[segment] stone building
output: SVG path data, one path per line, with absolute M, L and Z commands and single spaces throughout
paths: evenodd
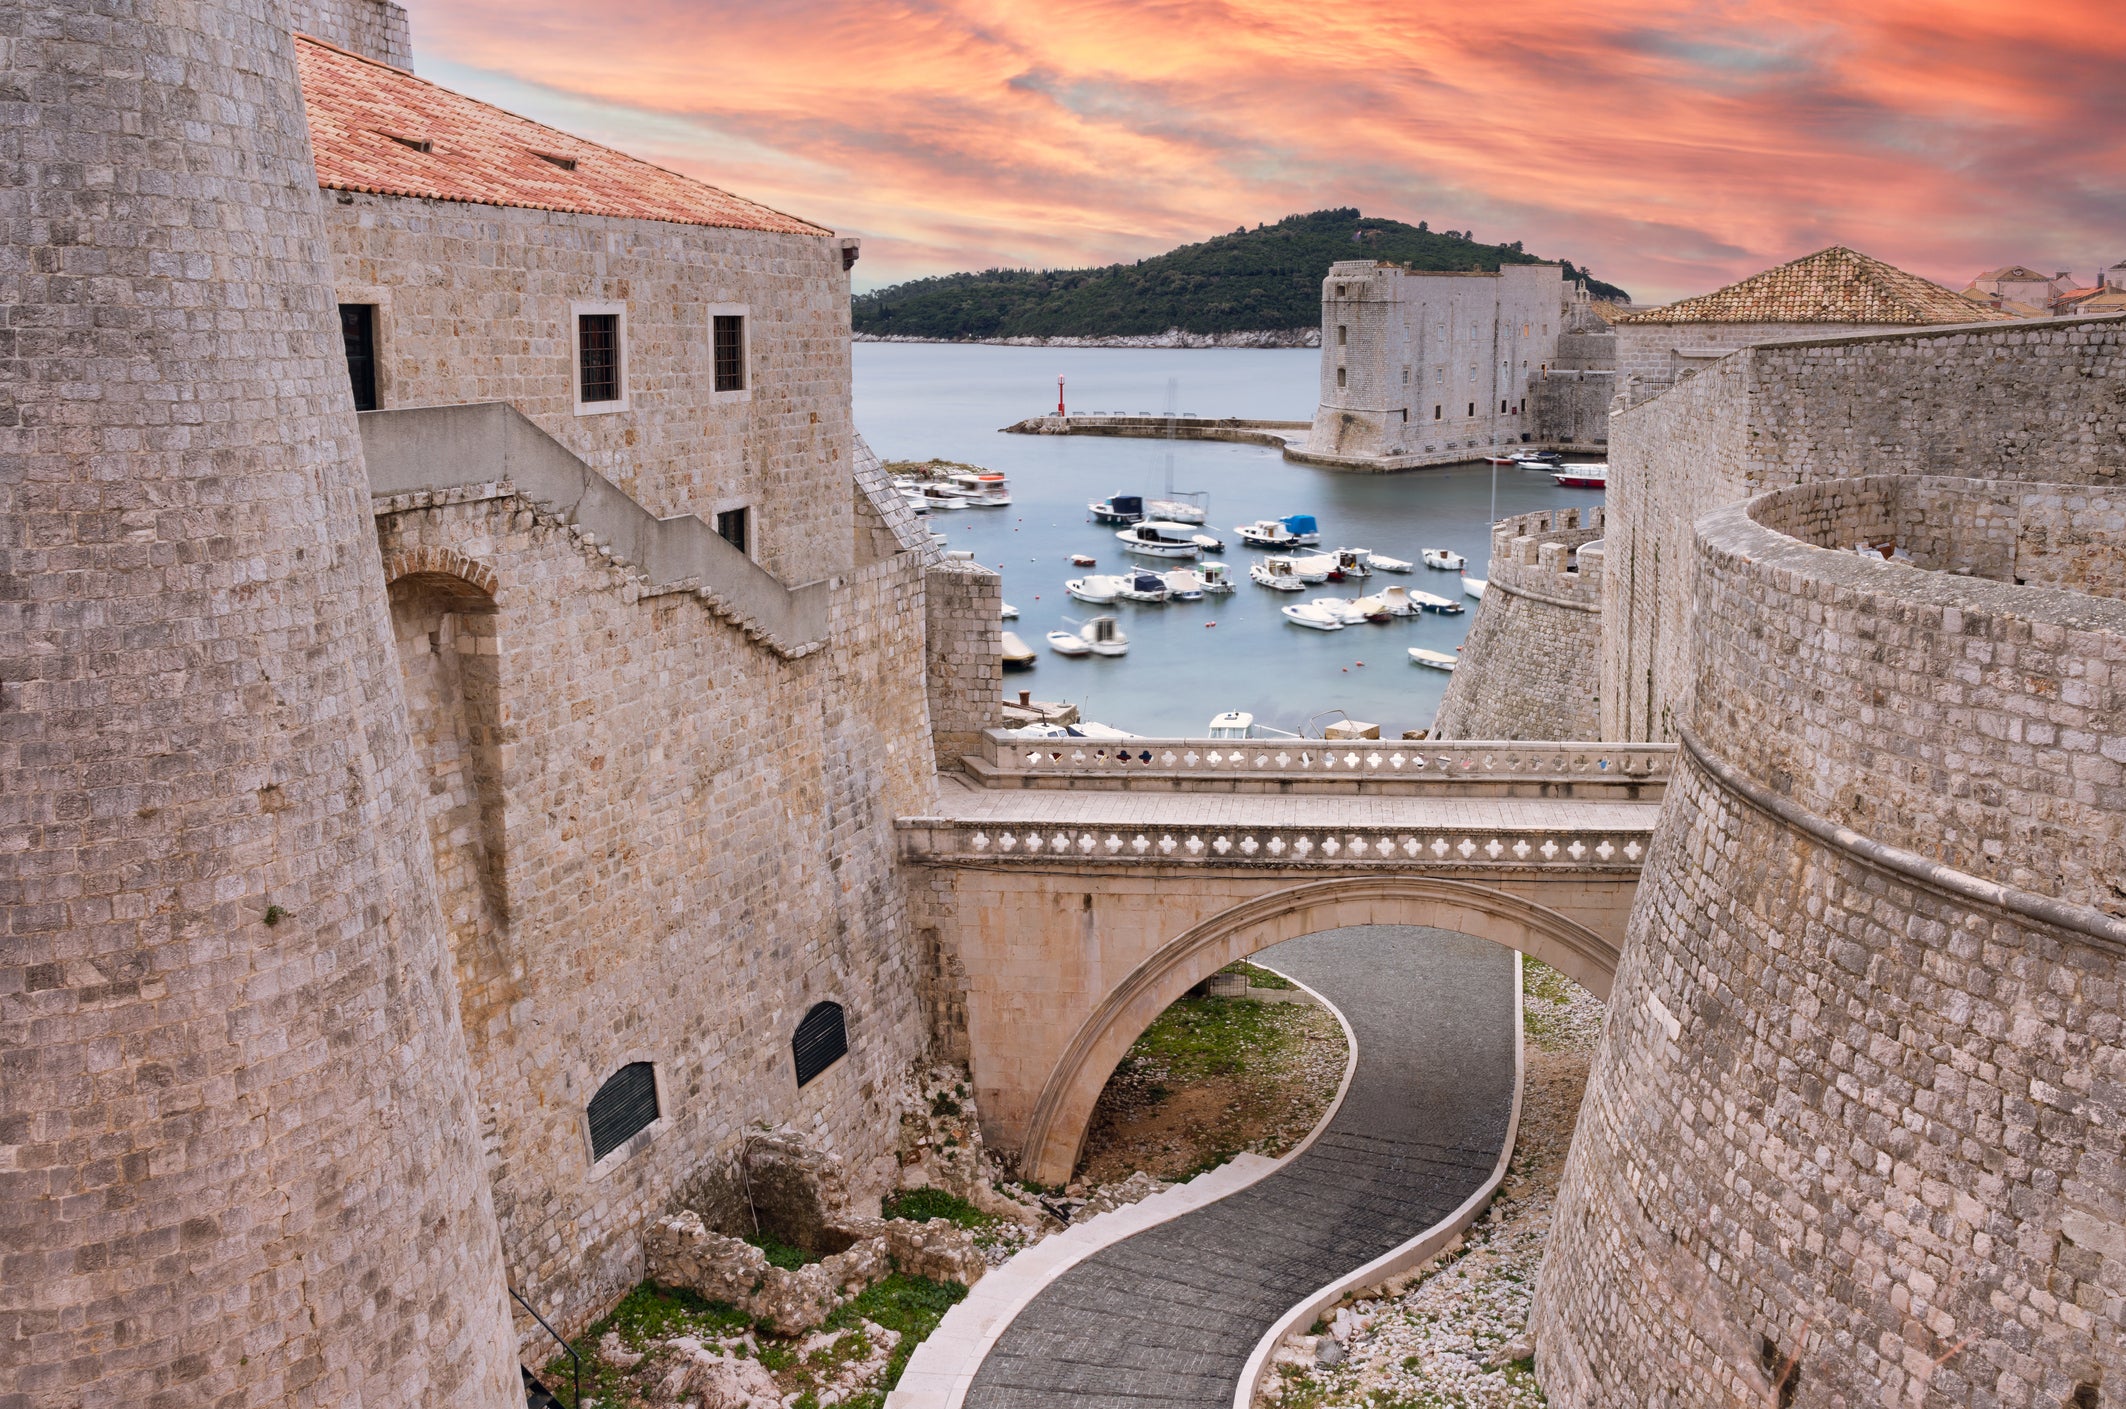
M 1625 404 L 1634 404 L 1744 347 L 1775 340 L 1903 328 L 1997 321 L 2013 316 L 1980 305 L 1930 281 L 1850 249 L 1834 246 L 1763 272 L 1712 293 L 1623 316 L 1616 323 L 1619 393 Z
M 1598 721 L 1605 510 L 1599 507 L 1545 511 L 1518 516 L 1493 525 L 1487 584 L 1461 655 L 1468 668 L 1455 670 L 1435 717 L 1432 734 L 1442 739 L 1583 739 L 1595 737 Z
M 5 768 L 7 951 L 0 1022 L 37 1033 L 0 1094 L 11 1275 L 4 1279 L 24 1405 L 147 1403 L 173 1384 L 217 1404 L 521 1403 L 511 1351 L 537 1334 L 504 1285 L 572 1334 L 640 1279 L 642 1227 L 680 1202 L 715 1209 L 748 1130 L 787 1127 L 841 1161 L 859 1201 L 891 1187 L 904 1078 L 925 1047 L 917 952 L 894 863 L 892 818 L 925 808 L 941 746 L 963 748 L 997 712 L 996 577 L 940 557 L 850 425 L 846 237 L 452 93 L 408 73 L 405 12 L 376 0 L 308 0 L 293 39 L 274 0 L 199 0 L 104 25 L 32 5 L 5 57 L 39 114 L 7 190 L 10 247 L 45 275 L 10 296 L 18 347 L 8 454 L 36 471 L 8 492 L 11 574 L 41 587 L 0 614 L 11 726 Z M 82 42 L 102 52 L 103 88 L 68 76 Z
M 1496 273 L 1417 271 L 1373 260 L 1333 263 L 1324 284 L 1320 402 L 1303 454 L 1295 447 L 1287 457 L 1344 468 L 1396 469 L 1469 460 L 1474 451 L 1535 438 L 1532 396 L 1545 371 L 1555 362 L 1571 291 L 1556 264 L 1503 265 Z

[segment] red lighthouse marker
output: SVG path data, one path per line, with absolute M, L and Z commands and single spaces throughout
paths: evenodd
M 1058 399 L 1057 416 L 1062 417 L 1067 415 L 1064 395 L 1065 377 L 1059 373 L 1058 380 Z

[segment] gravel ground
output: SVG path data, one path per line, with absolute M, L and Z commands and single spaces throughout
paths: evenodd
M 1299 1409 L 1315 1406 L 1365 1406 L 1369 1409 L 1528 1409 L 1547 1403 L 1533 1376 L 1525 1337 L 1532 1292 L 1604 1007 L 1596 998 L 1548 967 L 1529 961 L 1524 973 L 1525 1088 L 1515 1156 L 1494 1205 L 1421 1278 L 1396 1294 L 1358 1300 L 1336 1312 L 1325 1333 L 1297 1338 L 1279 1350 L 1279 1368 L 1257 1403 Z M 1319 1366 L 1327 1341 L 1344 1357 L 1334 1368 Z

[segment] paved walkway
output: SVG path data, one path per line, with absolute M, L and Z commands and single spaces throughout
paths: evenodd
M 1499 1160 L 1513 1101 L 1516 1019 L 1511 951 L 1467 936 L 1421 927 L 1367 926 L 1312 935 L 1274 946 L 1255 957 L 1309 984 L 1341 1009 L 1357 1037 L 1358 1067 L 1346 1098 L 1324 1135 L 1288 1166 L 1245 1189 L 1095 1253 L 1061 1275 L 1018 1315 L 983 1362 L 966 1397 L 966 1409 L 1132 1409 L 1229 1408 L 1246 1361 L 1275 1320 L 1305 1297 L 1442 1220 L 1483 1184 Z

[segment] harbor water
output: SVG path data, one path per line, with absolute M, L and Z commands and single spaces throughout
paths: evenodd
M 1059 373 L 1072 411 L 1162 412 L 1174 378 L 1183 414 L 1305 421 L 1315 410 L 1318 350 L 1047 349 L 965 345 L 859 343 L 853 348 L 856 426 L 883 460 L 944 458 L 1004 470 L 1015 502 L 1010 507 L 934 513 L 930 528 L 1002 574 L 1004 598 L 1021 612 L 1012 629 L 1040 656 L 1036 669 L 1007 674 L 1006 689 L 1079 704 L 1084 718 L 1143 735 L 1201 737 L 1215 713 L 1244 709 L 1260 724 L 1300 733 L 1344 714 L 1380 725 L 1384 739 L 1429 726 L 1449 677 L 1410 662 L 1407 646 L 1454 652 L 1475 620 L 1477 601 L 1464 596 L 1458 574 L 1423 567 L 1420 550 L 1445 546 L 1466 556 L 1469 576 L 1487 576 L 1494 486 L 1497 516 L 1601 503 L 1602 491 L 1559 488 L 1548 473 L 1474 463 L 1386 475 L 1353 474 L 1291 464 L 1272 448 L 1211 442 L 1000 434 L 1001 427 L 1054 408 Z M 1189 564 L 1137 558 L 1123 551 L 1114 526 L 1090 523 L 1086 504 L 1114 493 L 1160 495 L 1171 460 L 1173 490 L 1208 492 L 1209 532 L 1223 539 L 1237 591 L 1191 603 L 1090 605 L 1069 598 L 1064 581 L 1088 573 L 1121 573 L 1141 562 L 1157 571 Z M 1233 526 L 1292 513 L 1316 515 L 1322 551 L 1359 546 L 1418 564 L 1412 572 L 1277 593 L 1247 581 L 1248 565 L 1266 555 L 1240 545 Z M 1279 608 L 1323 596 L 1353 597 L 1394 583 L 1465 602 L 1461 616 L 1426 615 L 1322 633 L 1288 623 Z M 1124 657 L 1062 658 L 1046 648 L 1047 631 L 1098 614 L 1114 614 L 1131 641 Z M 1071 554 L 1092 554 L 1097 568 L 1072 568 Z

